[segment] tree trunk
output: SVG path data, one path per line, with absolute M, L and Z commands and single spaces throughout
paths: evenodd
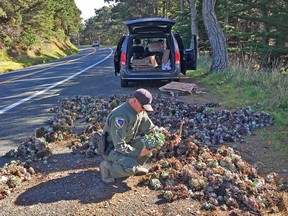
M 198 31 L 197 16 L 196 4 L 196 0 L 189 0 L 189 1 L 191 8 L 191 33 L 192 35 L 196 35 L 196 43 L 198 46 L 198 41 L 199 35 Z M 191 44 L 190 47 L 196 49 L 198 49 L 198 47 L 194 47 L 195 42 L 191 40 Z M 197 52 L 197 56 L 198 54 L 200 52 Z
M 184 11 L 184 0 L 180 0 L 180 7 L 182 14 Z
M 220 72 L 224 70 L 227 67 L 228 63 L 228 54 L 227 47 L 224 34 L 218 22 L 215 12 L 215 6 L 216 0 L 203 0 L 202 5 L 202 9 L 203 19 L 206 31 L 211 45 L 212 51 L 212 55 L 213 59 L 211 67 L 209 72 L 215 71 Z
M 156 0 L 154 0 L 154 3 L 153 4 L 155 17 L 158 17 L 158 1 Z

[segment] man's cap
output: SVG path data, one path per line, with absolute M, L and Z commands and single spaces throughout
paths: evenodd
M 151 105 L 152 100 L 152 96 L 150 92 L 148 90 L 141 88 L 136 90 L 133 96 L 136 98 L 146 111 L 153 111 L 153 109 Z

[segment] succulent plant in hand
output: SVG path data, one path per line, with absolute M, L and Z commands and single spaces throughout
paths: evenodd
M 148 150 L 150 150 L 154 148 L 159 149 L 161 148 L 164 143 L 165 139 L 165 138 L 164 134 L 157 130 L 154 131 L 148 134 L 144 135 L 144 136 L 141 140 L 144 144 Z

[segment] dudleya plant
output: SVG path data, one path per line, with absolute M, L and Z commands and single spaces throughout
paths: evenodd
M 148 134 L 144 135 L 144 136 L 141 140 L 144 144 L 148 150 L 153 149 L 153 148 L 160 149 L 164 143 L 165 139 L 165 137 L 163 133 L 157 130 L 154 130 L 154 131 Z

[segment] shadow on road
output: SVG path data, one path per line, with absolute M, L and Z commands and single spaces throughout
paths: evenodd
M 102 157 L 98 156 L 88 157 L 82 154 L 72 154 L 70 151 L 65 153 L 57 152 L 50 157 L 47 164 L 42 161 L 30 163 L 37 173 L 43 176 L 42 183 L 39 184 L 31 187 L 27 189 L 16 198 L 15 205 L 26 206 L 42 203 L 51 203 L 63 200 L 78 200 L 82 203 L 95 203 L 107 200 L 113 197 L 114 194 L 126 192 L 131 189 L 127 184 L 121 181 L 122 179 L 117 180 L 114 184 L 111 185 L 102 183 L 99 170 L 98 168 L 101 161 L 102 161 Z M 67 148 L 61 147 L 62 151 L 67 151 Z M 36 184 L 40 180 L 36 180 Z
M 73 173 L 69 175 L 62 178 L 53 179 L 35 186 L 27 190 L 19 196 L 15 202 L 16 205 L 27 206 L 36 204 L 41 203 L 51 203 L 63 200 L 78 200 L 84 204 L 91 203 L 95 203 L 107 200 L 113 197 L 114 194 L 118 193 L 122 193 L 127 191 L 131 189 L 131 188 L 121 181 L 111 185 L 107 185 L 101 182 L 100 177 L 100 171 L 90 170 L 77 173 Z
M 2 167 L 6 164 L 4 163 L 8 163 L 12 161 L 14 159 L 2 156 L 1 158 L 0 156 L 0 167 Z

